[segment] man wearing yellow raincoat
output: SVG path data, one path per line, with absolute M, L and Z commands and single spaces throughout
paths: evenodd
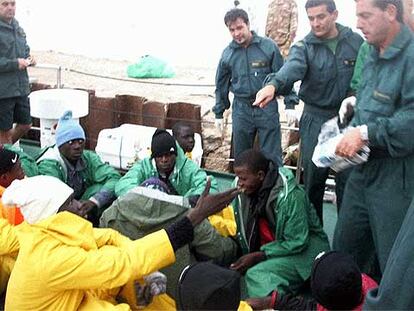
M 166 229 L 158 231 L 141 239 L 133 241 L 110 229 L 96 229 L 86 220 L 74 214 L 84 216 L 85 212 L 79 202 L 73 199 L 73 190 L 58 179 L 48 176 L 36 176 L 13 182 L 5 191 L 2 198 L 4 205 L 16 204 L 20 207 L 26 221 L 22 226 L 18 234 L 20 245 L 19 255 L 10 279 L 5 304 L 7 310 L 128 310 L 137 308 L 136 304 L 126 295 L 127 289 L 136 288 L 134 282 L 155 271 L 174 262 L 175 258 L 174 252 L 192 240 L 194 226 L 198 224 L 205 218 L 227 205 L 238 192 L 234 189 L 215 195 L 208 195 L 209 182 L 195 209 L 191 209 L 188 214 Z M 148 306 L 146 310 L 165 310 L 165 295 L 160 295 Z M 119 301 L 127 301 L 129 305 Z

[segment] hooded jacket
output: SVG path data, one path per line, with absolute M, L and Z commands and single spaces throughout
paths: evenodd
M 124 285 L 130 280 L 137 280 L 150 273 L 174 262 L 175 256 L 167 234 L 163 229 L 142 239 L 133 241 L 110 229 L 94 229 L 90 222 L 68 212 L 61 212 L 33 225 L 22 224 L 18 236 L 20 243 L 20 251 L 9 283 L 5 306 L 7 310 L 76 310 L 93 295 L 103 290 L 115 289 Z M 123 304 L 125 310 L 130 309 Z
M 180 148 L 177 143 L 177 153 L 175 165 L 173 171 L 168 178 L 171 184 L 180 196 L 188 197 L 201 194 L 205 188 L 207 176 L 206 172 L 198 167 L 195 163 L 186 157 L 181 147 Z M 151 177 L 158 177 L 158 173 L 155 162 L 155 159 L 148 157 L 138 162 L 120 179 L 115 188 L 115 192 L 117 196 L 121 196 Z M 218 186 L 216 180 L 210 176 L 211 180 L 211 187 L 210 192 L 218 192 Z
M 90 199 L 90 197 L 96 194 L 96 192 L 101 190 L 94 186 L 98 184 L 101 185 L 101 189 L 106 191 L 114 196 L 115 185 L 121 177 L 119 173 L 111 166 L 103 162 L 95 152 L 88 150 L 83 150 L 82 159 L 85 164 L 85 169 L 81 172 L 85 185 L 86 190 L 82 196 L 82 199 Z M 67 170 L 66 165 L 61 155 L 57 146 L 48 149 L 38 160 L 37 159 L 39 174 L 44 175 L 53 176 L 66 183 L 68 182 Z
M 281 167 L 279 170 L 279 177 L 275 185 L 271 190 L 265 207 L 267 218 L 271 228 L 274 228 L 274 241 L 265 244 L 260 247 L 260 251 L 264 252 L 267 258 L 287 257 L 291 259 L 292 265 L 305 280 L 310 276 L 313 260 L 315 255 L 324 250 L 329 250 L 329 243 L 314 209 L 308 199 L 305 192 L 296 182 L 293 173 L 288 169 Z M 236 236 L 244 254 L 251 252 L 245 227 L 249 213 L 250 200 L 245 194 L 240 194 L 233 202 L 234 209 L 237 226 L 237 234 Z

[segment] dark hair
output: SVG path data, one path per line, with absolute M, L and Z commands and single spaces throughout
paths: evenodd
M 385 11 L 388 5 L 393 5 L 396 7 L 397 11 L 397 18 L 398 22 L 403 23 L 403 5 L 402 0 L 373 0 L 373 5 L 379 8 L 383 11 Z
M 192 129 L 192 126 L 188 123 L 182 121 L 178 121 L 180 122 L 175 123 L 172 128 L 172 132 L 174 137 L 176 136 L 179 131 L 183 128 L 188 128 Z
M 242 9 L 237 8 L 233 8 L 225 14 L 224 21 L 225 25 L 228 26 L 229 26 L 230 23 L 234 22 L 239 18 L 240 18 L 247 24 L 249 24 L 249 18 L 247 12 Z
M 305 5 L 305 9 L 311 8 L 323 5 L 325 5 L 327 6 L 327 10 L 329 13 L 333 13 L 336 9 L 336 5 L 334 1 L 335 0 L 308 0 Z
M 234 167 L 241 167 L 243 166 L 248 168 L 251 172 L 256 173 L 260 171 L 267 173 L 269 169 L 269 165 L 270 161 L 259 151 L 252 149 L 248 149 L 239 154 L 235 159 L 234 163 Z

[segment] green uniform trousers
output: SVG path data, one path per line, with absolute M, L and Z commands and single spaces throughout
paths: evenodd
M 372 260 L 372 253 L 376 253 L 381 272 L 383 272 L 390 252 L 414 193 L 414 164 L 413 157 L 401 158 L 394 158 L 387 157 L 369 160 L 366 164 L 355 167 L 349 177 L 345 189 L 342 207 L 339 213 L 338 220 L 335 230 L 333 244 L 333 249 L 346 252 L 353 255 L 360 268 L 365 272 L 369 272 L 369 264 Z

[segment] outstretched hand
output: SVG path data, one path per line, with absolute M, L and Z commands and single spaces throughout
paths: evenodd
M 267 85 L 257 92 L 255 101 L 254 101 L 252 105 L 255 106 L 259 106 L 260 108 L 264 108 L 275 96 L 276 90 L 275 86 L 271 85 Z
M 214 194 L 209 194 L 211 184 L 211 180 L 208 178 L 205 188 L 198 201 L 195 207 L 188 212 L 187 216 L 193 225 L 194 226 L 202 222 L 207 217 L 216 213 L 220 211 L 228 205 L 239 194 L 239 190 L 237 188 L 233 188 L 226 191 Z

